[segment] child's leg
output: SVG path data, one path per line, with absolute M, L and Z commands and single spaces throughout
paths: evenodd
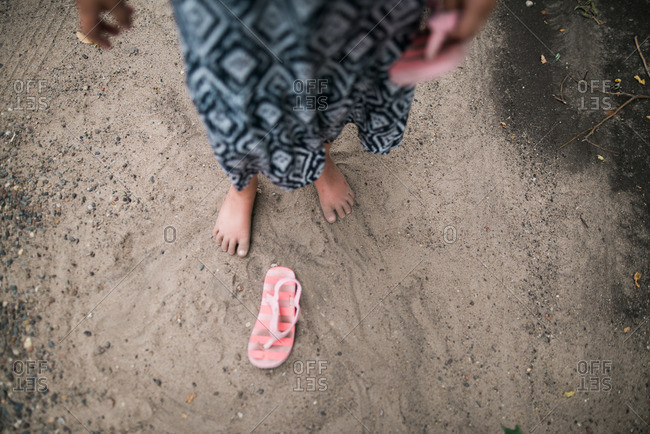
M 240 191 L 231 185 L 226 197 L 220 209 L 216 223 L 213 230 L 213 236 L 218 245 L 220 245 L 223 251 L 232 255 L 236 252 L 241 257 L 246 256 L 250 245 L 251 223 L 252 212 L 258 184 L 257 174 L 251 180 L 247 187 Z
M 330 155 L 331 142 L 324 144 L 326 157 L 325 168 L 322 174 L 314 183 L 318 193 L 323 212 L 327 221 L 331 223 L 335 222 L 337 213 L 341 219 L 351 212 L 351 208 L 354 203 L 354 194 L 351 189 L 344 176 L 333 161 Z

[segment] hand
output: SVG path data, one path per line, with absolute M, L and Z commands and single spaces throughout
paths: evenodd
M 99 45 L 104 48 L 111 48 L 111 44 L 107 35 L 114 36 L 120 34 L 120 27 L 127 29 L 131 27 L 132 23 L 133 8 L 127 4 L 126 0 L 77 0 L 81 30 L 86 36 Z M 116 26 L 107 22 L 104 13 L 111 14 L 119 26 Z
M 443 0 L 444 11 L 459 10 L 460 16 L 457 27 L 449 35 L 450 38 L 461 41 L 467 41 L 475 36 L 484 25 L 496 4 L 496 0 Z

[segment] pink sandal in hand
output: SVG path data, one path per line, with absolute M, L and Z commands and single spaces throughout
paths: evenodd
M 285 267 L 274 267 L 269 269 L 265 277 L 261 307 L 248 344 L 248 354 L 250 362 L 258 368 L 269 369 L 279 366 L 288 358 L 293 345 L 295 333 L 295 326 L 300 314 L 300 308 L 299 304 L 302 288 L 293 271 Z

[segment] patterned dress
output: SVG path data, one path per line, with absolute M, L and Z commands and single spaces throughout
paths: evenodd
M 316 180 L 323 171 L 325 161 L 323 144 L 334 141 L 348 122 L 357 125 L 360 142 L 366 151 L 384 155 L 401 143 L 413 95 L 414 87 L 398 87 L 389 81 L 387 70 L 406 48 L 417 31 L 425 0 L 171 0 L 179 28 L 190 94 L 207 129 L 209 141 L 220 164 L 237 190 L 245 188 L 254 174 L 262 173 L 273 183 L 286 190 L 302 187 Z

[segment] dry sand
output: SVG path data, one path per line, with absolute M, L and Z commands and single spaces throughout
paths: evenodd
M 559 153 L 543 132 L 514 128 L 499 99 L 500 54 L 507 43 L 502 30 L 503 6 L 475 43 L 464 67 L 436 82 L 418 86 L 403 146 L 383 158 L 362 152 L 351 126 L 334 145 L 334 156 L 355 191 L 358 204 L 344 221 L 331 225 L 324 220 L 313 187 L 287 193 L 262 180 L 255 210 L 252 251 L 243 261 L 220 252 L 211 239 L 211 229 L 229 184 L 211 153 L 203 127 L 185 90 L 183 68 L 171 9 L 166 2 L 134 1 L 137 25 L 106 52 L 76 41 L 76 14 L 70 1 L 25 0 L 1 2 L 2 140 L 3 207 L 2 234 L 2 422 L 4 430 L 96 432 L 279 432 L 500 432 L 500 424 L 533 432 L 649 432 L 647 285 L 647 251 L 631 241 L 630 232 L 647 243 L 645 216 L 638 211 L 645 196 L 612 189 L 611 168 L 583 143 Z M 302 312 L 293 353 L 282 367 L 265 373 L 247 361 L 246 344 L 258 309 L 263 277 L 273 263 L 293 268 L 303 285 Z M 26 360 L 45 360 L 46 369 L 33 375 L 47 383 L 48 393 L 27 390 L 20 368 Z M 22 97 L 42 98 L 48 109 L 19 110 Z M 24 349 L 24 339 L 31 334 L 33 353 Z M 636 271 L 644 274 L 637 289 L 632 278 Z M 565 125 L 565 133 L 578 132 L 578 125 Z M 576 158 L 590 159 L 575 169 Z M 521 29 L 520 38 L 533 39 Z

